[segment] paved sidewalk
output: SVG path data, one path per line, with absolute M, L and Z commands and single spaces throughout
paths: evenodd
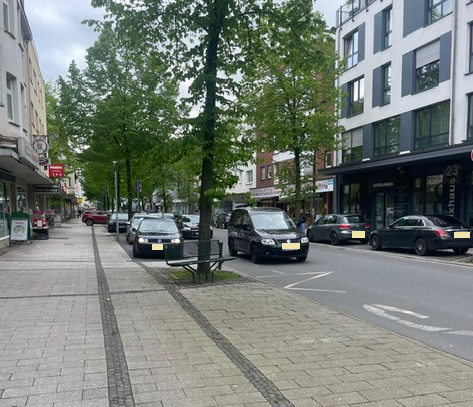
M 340 313 L 291 292 L 247 279 L 237 283 L 179 287 L 169 282 L 163 271 L 132 261 L 103 226 L 88 227 L 75 219 L 50 232 L 50 240 L 39 240 L 30 245 L 16 244 L 0 251 L 0 407 L 119 407 L 123 406 L 156 407 L 354 407 L 473 406 L 473 364 Z

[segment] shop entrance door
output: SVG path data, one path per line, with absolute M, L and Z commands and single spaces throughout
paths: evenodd
M 394 194 L 391 192 L 381 192 L 375 194 L 375 208 L 374 229 L 377 229 L 386 226 L 390 224 L 394 221 Z

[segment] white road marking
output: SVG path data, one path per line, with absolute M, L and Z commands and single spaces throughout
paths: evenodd
M 444 332 L 446 334 L 460 335 L 465 336 L 473 336 L 473 331 L 461 330 L 460 331 L 456 331 Z
M 287 274 L 286 273 L 273 269 L 272 269 L 269 271 L 283 275 Z
M 296 285 L 298 285 L 311 280 L 326 276 L 327 275 L 332 274 L 332 272 L 328 272 L 320 274 L 319 274 L 304 280 L 291 284 L 288 285 L 282 288 L 288 289 L 291 288 Z
M 336 293 L 346 294 L 346 291 L 338 290 L 320 289 L 302 288 L 294 287 L 290 287 L 289 290 L 309 291 L 323 292 Z
M 371 304 L 373 305 L 366 304 L 362 306 L 367 311 L 379 316 L 396 322 L 409 327 L 426 331 L 430 332 L 434 332 L 450 330 L 452 328 L 438 327 L 418 324 L 398 318 L 385 312 L 388 310 L 394 312 L 398 312 L 413 316 L 420 318 L 429 318 L 429 317 L 407 310 L 381 305 Z

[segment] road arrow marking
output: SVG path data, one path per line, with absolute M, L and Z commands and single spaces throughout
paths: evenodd
M 452 328 L 438 327 L 433 326 L 418 324 L 414 323 L 389 314 L 385 311 L 397 312 L 423 319 L 430 317 L 407 310 L 393 307 L 376 304 L 366 304 L 362 306 L 366 310 L 376 315 L 393 321 L 404 325 L 413 328 L 431 332 L 434 332 L 450 330 Z

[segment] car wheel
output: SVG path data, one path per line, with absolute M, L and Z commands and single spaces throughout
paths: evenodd
M 237 256 L 238 252 L 234 247 L 235 245 L 233 240 L 229 240 L 228 244 L 229 252 L 230 256 Z
M 92 219 L 87 219 L 85 223 L 86 223 L 87 226 L 93 226 L 94 223 Z
M 127 234 L 126 239 L 127 243 L 130 245 L 134 244 L 133 243 L 133 242 L 134 241 L 130 240 L 130 236 L 128 235 Z
M 309 242 L 313 242 L 314 241 L 313 238 L 313 233 L 311 229 L 309 229 L 307 233 L 307 236 L 309 240 Z
M 306 261 L 307 257 L 307 253 L 306 255 L 304 255 L 296 257 L 297 262 L 302 262 Z
M 380 250 L 381 248 L 381 246 L 379 238 L 377 235 L 373 235 L 370 240 L 370 245 L 373 250 Z
M 133 257 L 138 258 L 140 257 L 140 253 L 135 243 L 133 246 Z
M 464 254 L 470 249 L 467 247 L 455 247 L 457 248 L 453 248 L 454 253 L 457 254 Z
M 419 238 L 415 241 L 414 245 L 414 249 L 416 254 L 420 256 L 426 256 L 428 253 L 428 249 L 427 244 L 424 238 Z
M 256 264 L 261 262 L 261 256 L 258 252 L 258 250 L 254 244 L 252 245 L 251 246 L 250 251 L 251 261 Z
M 330 241 L 332 245 L 339 245 L 340 243 L 338 236 L 335 232 L 333 233 L 332 233 L 330 237 Z

